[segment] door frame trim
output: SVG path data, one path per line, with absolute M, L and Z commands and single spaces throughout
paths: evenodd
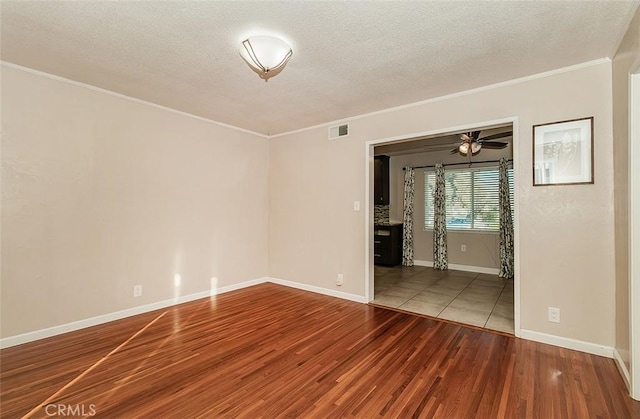
M 520 252 L 519 191 L 521 182 L 520 173 L 521 162 L 520 162 L 518 117 L 514 116 L 501 119 L 469 123 L 457 126 L 441 128 L 423 132 L 413 133 L 366 141 L 364 149 L 365 167 L 365 194 L 365 285 L 365 300 L 370 303 L 374 298 L 374 290 L 373 241 L 372 237 L 374 223 L 373 210 L 373 179 L 374 147 L 407 141 L 419 137 L 432 137 L 449 134 L 453 132 L 460 132 L 498 125 L 511 124 L 513 133 L 512 145 L 513 149 L 514 185 L 514 322 L 515 336 L 519 338 L 521 333 L 520 316 Z

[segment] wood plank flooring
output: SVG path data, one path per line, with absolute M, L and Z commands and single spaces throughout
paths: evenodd
M 640 418 L 640 403 L 630 399 L 613 360 L 510 337 L 271 284 L 257 286 L 0 351 L 0 404 L 2 418 L 43 417 L 59 408 L 84 409 L 84 413 L 107 418 L 179 418 L 374 417 L 409 418 Z

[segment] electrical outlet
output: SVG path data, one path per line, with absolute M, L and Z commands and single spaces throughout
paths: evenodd
M 142 285 L 135 285 L 133 289 L 133 296 L 136 297 L 140 297 L 142 294 Z
M 343 274 L 338 274 L 337 277 L 336 283 L 338 286 L 342 286 L 344 282 L 344 279 Z
M 548 320 L 549 322 L 560 323 L 560 308 L 548 307 Z
M 462 252 L 466 252 L 467 248 L 466 250 L 466 245 L 464 244 L 461 245 L 461 250 Z

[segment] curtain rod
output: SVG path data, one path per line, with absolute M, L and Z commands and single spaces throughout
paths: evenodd
M 443 167 L 451 166 L 466 165 L 470 165 L 476 163 L 476 164 L 489 163 L 497 163 L 501 161 L 499 160 L 486 160 L 484 161 L 476 161 L 461 163 L 455 163 L 443 164 Z M 429 168 L 433 168 L 436 166 L 434 165 L 427 165 L 425 166 L 416 166 L 410 167 L 414 169 Z M 507 162 L 511 162 L 514 160 L 512 159 L 506 159 Z M 402 170 L 405 170 L 404 166 Z

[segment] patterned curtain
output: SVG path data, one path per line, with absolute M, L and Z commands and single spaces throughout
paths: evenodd
M 514 242 L 513 223 L 512 218 L 507 167 L 507 162 L 505 158 L 501 158 L 499 164 L 499 198 L 500 212 L 499 216 L 500 220 L 500 262 L 499 277 L 504 278 L 513 278 L 514 274 Z
M 435 187 L 433 199 L 434 207 L 434 256 L 433 269 L 448 270 L 447 242 L 446 215 L 445 200 L 445 187 L 444 168 L 442 164 L 435 164 Z
M 414 168 L 409 167 L 405 167 L 404 188 L 403 215 L 403 241 L 402 264 L 404 266 L 414 266 L 413 224 L 414 197 L 415 175 Z

